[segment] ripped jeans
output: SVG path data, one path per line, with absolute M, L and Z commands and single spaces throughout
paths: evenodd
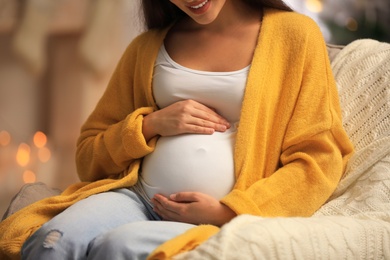
M 114 191 L 93 195 L 76 203 L 46 223 L 31 236 L 24 244 L 22 248 L 22 259 L 49 260 L 75 259 L 79 260 L 86 259 L 144 259 L 158 246 L 164 242 L 184 232 L 194 226 L 189 224 L 163 221 L 154 213 L 149 205 L 139 196 L 134 192 L 128 189 L 119 189 Z

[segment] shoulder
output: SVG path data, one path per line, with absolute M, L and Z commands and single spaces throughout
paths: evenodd
M 156 54 L 162 44 L 168 29 L 157 30 L 155 29 L 146 31 L 141 33 L 137 36 L 130 42 L 122 56 L 122 60 L 129 61 L 133 61 L 141 59 L 148 58 Z
M 311 18 L 303 14 L 298 13 L 293 11 L 292 12 L 274 9 L 265 9 L 264 19 L 266 22 L 283 35 L 286 36 L 293 35 L 294 37 L 298 36 L 311 35 L 316 35 L 321 34 L 320 28 L 316 22 Z
M 287 11 L 269 8 L 266 8 L 264 13 L 264 17 L 274 23 L 282 27 L 287 28 L 297 28 L 301 27 L 305 28 L 318 27 L 317 23 L 311 18 L 310 17 L 300 13 L 293 11 Z
M 165 37 L 166 31 L 166 29 L 162 30 L 158 30 L 152 29 L 154 30 L 149 30 L 141 33 L 133 39 L 131 43 L 128 45 L 127 49 L 133 50 L 136 49 L 142 49 L 146 46 L 155 45 L 159 44 L 159 42 L 162 42 Z
M 311 18 L 305 15 L 295 12 L 291 12 L 267 8 L 264 12 L 262 31 L 261 34 L 263 38 L 264 42 L 275 47 L 279 46 L 279 49 L 290 55 L 295 55 L 300 54 L 301 56 L 306 53 L 307 48 L 317 49 L 317 50 L 321 49 L 325 42 L 323 35 L 317 23 Z

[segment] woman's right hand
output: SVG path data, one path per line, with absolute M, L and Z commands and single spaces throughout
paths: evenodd
M 164 136 L 171 136 L 188 133 L 201 134 L 213 134 L 215 131 L 222 132 L 226 131 L 230 126 L 229 122 L 210 108 L 200 103 L 193 100 L 183 100 L 175 103 L 160 110 L 158 110 L 144 117 L 143 122 L 143 128 L 142 130 L 146 140 L 148 141 L 153 137 L 157 135 Z

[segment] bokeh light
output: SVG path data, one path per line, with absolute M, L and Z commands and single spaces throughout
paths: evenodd
M 18 148 L 16 156 L 16 160 L 19 165 L 23 167 L 27 165 L 29 163 L 30 159 L 30 155 L 31 151 L 30 146 L 24 143 L 21 143 Z
M 321 1 L 319 0 L 306 0 L 305 4 L 307 9 L 312 12 L 315 13 L 320 13 L 323 9 L 323 5 Z
M 43 147 L 38 150 L 38 156 L 39 160 L 43 163 L 45 163 L 49 161 L 51 157 L 51 153 L 50 149 L 46 147 Z
M 23 172 L 23 179 L 24 183 L 34 183 L 36 180 L 36 176 L 34 172 L 30 170 L 27 170 Z
M 4 147 L 9 145 L 11 141 L 11 136 L 8 131 L 2 130 L 4 131 L 0 131 L 0 146 L 3 146 Z
M 346 28 L 349 30 L 354 32 L 358 30 L 358 23 L 354 18 L 350 17 L 347 21 Z
M 39 148 L 41 148 L 45 146 L 47 142 L 47 138 L 45 134 L 43 132 L 39 131 L 35 133 L 33 139 L 34 145 Z

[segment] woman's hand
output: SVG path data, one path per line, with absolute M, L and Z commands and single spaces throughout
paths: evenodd
M 210 224 L 218 226 L 221 226 L 229 221 L 237 215 L 229 208 L 211 196 L 197 192 L 178 192 L 180 193 L 173 194 L 168 198 L 167 198 L 160 194 L 156 194 L 151 200 L 154 206 L 154 211 L 165 220 L 181 222 L 193 224 Z
M 144 117 L 143 122 L 143 133 L 147 142 L 151 138 L 157 135 L 166 136 L 172 136 L 186 133 L 203 134 L 212 134 L 216 131 L 223 132 L 230 127 L 230 125 L 227 120 L 222 117 L 210 108 L 200 103 L 193 100 L 183 100 L 185 101 L 180 101 L 173 104 L 160 110 L 158 110 Z

